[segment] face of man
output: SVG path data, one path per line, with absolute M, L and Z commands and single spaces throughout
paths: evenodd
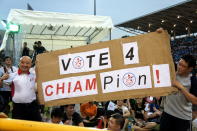
M 188 67 L 188 63 L 183 59 L 181 59 L 178 63 L 177 68 L 177 72 L 178 74 L 184 76 L 182 75 L 187 75 L 191 72 L 193 68 L 192 67 Z
M 24 42 L 24 47 L 27 47 L 27 42 Z
M 69 106 L 65 107 L 66 114 L 70 116 L 72 116 L 74 113 L 74 106 L 72 105 L 67 105 Z
M 26 56 L 23 56 L 20 61 L 19 67 L 21 71 L 25 73 L 29 72 L 29 70 L 31 67 L 32 62 L 30 57 Z
M 42 43 L 38 42 L 38 47 L 41 47 L 42 45 Z
M 123 101 L 124 100 L 117 100 L 117 104 L 118 106 L 122 106 L 124 104 Z
M 6 60 L 5 58 L 5 62 L 6 66 L 8 66 L 12 65 L 12 61 L 11 58 L 7 58 Z
M 108 125 L 108 130 L 115 131 L 120 131 L 120 124 L 119 126 L 116 122 L 116 118 L 115 120 L 112 116 L 109 120 Z

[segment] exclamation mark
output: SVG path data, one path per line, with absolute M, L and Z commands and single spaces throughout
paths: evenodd
M 160 83 L 159 76 L 159 70 L 156 70 L 157 83 Z

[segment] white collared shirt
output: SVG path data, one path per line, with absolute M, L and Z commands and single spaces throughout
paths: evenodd
M 4 82 L 12 83 L 11 82 L 13 83 L 13 96 L 12 101 L 15 103 L 30 103 L 35 100 L 36 100 L 35 81 L 35 74 L 31 73 L 27 74 L 18 74 L 18 72 L 17 72 L 10 74 L 10 75 L 9 79 Z

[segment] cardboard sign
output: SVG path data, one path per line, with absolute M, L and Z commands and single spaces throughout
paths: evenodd
M 150 96 L 163 96 L 177 90 L 170 85 L 175 76 L 175 72 L 170 49 L 170 40 L 167 32 L 160 33 L 154 32 L 148 34 L 131 37 L 88 45 L 74 48 L 55 51 L 38 55 L 36 63 L 36 70 L 38 90 L 38 96 L 40 103 L 48 106 L 68 104 L 88 102 L 89 101 L 103 101 Z

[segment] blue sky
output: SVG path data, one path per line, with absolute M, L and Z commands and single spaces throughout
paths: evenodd
M 187 0 L 96 0 L 96 13 L 97 15 L 106 16 L 111 16 L 114 25 L 133 19 L 153 12 L 160 10 L 179 3 Z M 28 3 L 32 6 L 34 10 L 45 11 L 58 12 L 67 13 L 84 14 L 88 14 L 93 15 L 94 13 L 94 0 L 0 0 L 0 18 L 3 19 L 7 19 L 8 13 L 9 15 L 9 10 L 13 8 L 20 9 L 26 9 L 27 7 L 27 3 Z M 117 29 L 114 29 L 112 33 L 112 38 L 118 38 L 124 35 L 129 35 L 125 32 L 121 31 Z M 0 25 L 0 29 L 3 29 L 2 25 Z

